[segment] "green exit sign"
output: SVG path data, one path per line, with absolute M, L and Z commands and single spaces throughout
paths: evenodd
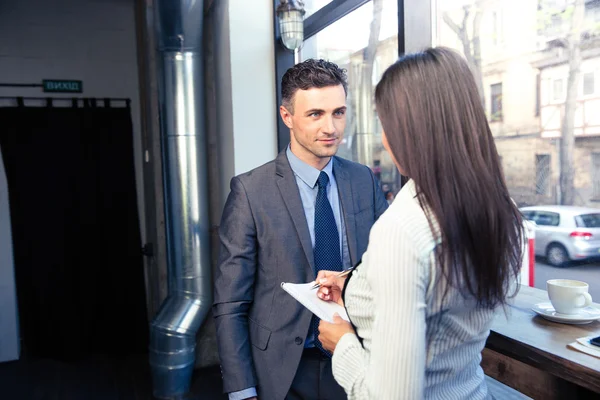
M 82 93 L 82 80 L 43 80 L 43 92 L 66 93 Z

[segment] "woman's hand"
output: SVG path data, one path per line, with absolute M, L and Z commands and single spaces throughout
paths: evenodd
M 321 320 L 319 326 L 319 334 L 318 338 L 324 348 L 333 353 L 341 337 L 347 333 L 355 333 L 350 323 L 344 320 L 336 313 L 334 316 L 334 322 L 331 323 Z
M 321 285 L 316 295 L 322 300 L 335 302 L 343 306 L 342 292 L 347 276 L 341 277 L 338 276 L 339 272 L 335 271 L 331 271 L 321 270 L 318 274 L 315 282 Z

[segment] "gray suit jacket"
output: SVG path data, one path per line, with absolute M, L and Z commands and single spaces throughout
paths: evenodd
M 283 151 L 271 162 L 232 179 L 231 190 L 224 208 L 220 229 L 221 250 L 215 278 L 213 310 L 225 392 L 234 392 L 256 385 L 259 398 L 271 400 L 284 399 L 290 387 L 300 361 L 312 314 L 280 287 L 281 282 L 305 283 L 314 280 L 314 257 L 308 225 L 294 174 Z M 387 203 L 371 170 L 367 167 L 335 156 L 333 168 L 338 187 L 352 265 L 359 261 L 367 247 L 370 228 L 387 207 Z

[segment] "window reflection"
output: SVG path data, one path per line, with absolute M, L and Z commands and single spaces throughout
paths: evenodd
M 473 70 L 496 142 L 511 194 L 519 206 L 546 204 L 576 205 L 597 207 L 600 198 L 600 97 L 596 84 L 600 63 L 600 1 L 592 0 L 438 0 L 436 16 L 436 44 L 454 48 L 464 55 Z
M 345 137 L 338 151 L 338 156 L 370 166 L 381 183 L 383 190 L 396 193 L 400 188 L 400 177 L 391 159 L 382 146 L 381 137 L 382 129 L 376 114 L 374 99 L 374 87 L 387 67 L 398 59 L 398 39 L 397 0 L 384 0 L 367 3 L 306 40 L 299 54 L 300 62 L 309 58 L 321 58 L 334 62 L 347 71 L 348 76 L 347 121 Z

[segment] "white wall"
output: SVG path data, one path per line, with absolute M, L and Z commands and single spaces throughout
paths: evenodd
M 232 177 L 250 170 L 274 159 L 277 153 L 277 114 L 274 54 L 274 26 L 273 3 L 268 1 L 247 2 L 243 0 L 223 0 L 217 3 L 215 41 L 216 53 L 215 58 L 219 148 L 220 178 L 222 208 L 229 192 L 229 182 Z
M 274 52 L 274 29 L 273 2 L 269 1 L 248 2 L 241 0 L 231 0 L 229 4 L 230 52 L 234 144 L 235 174 L 243 173 L 271 160 L 276 156 L 277 150 L 276 117 L 277 113 Z

